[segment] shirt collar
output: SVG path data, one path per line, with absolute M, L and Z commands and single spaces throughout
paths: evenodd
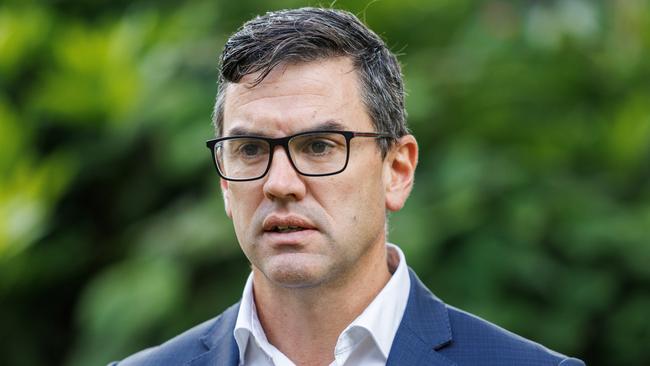
M 268 341 L 262 327 L 258 317 L 254 301 L 253 286 L 253 275 L 252 271 L 249 275 L 244 288 L 239 310 L 234 330 L 234 335 L 239 351 L 240 364 L 245 364 L 245 356 L 248 345 L 251 341 L 255 342 L 262 348 Z
M 399 247 L 387 242 L 387 256 L 389 269 L 393 272 L 391 277 L 385 286 L 368 306 L 340 335 L 338 344 L 344 337 L 357 338 L 352 343 L 359 343 L 358 330 L 363 330 L 371 335 L 376 345 L 387 361 L 393 341 L 406 307 L 409 295 L 410 283 L 405 256 Z M 234 331 L 234 335 L 239 351 L 240 361 L 245 363 L 244 359 L 249 342 L 254 340 L 263 350 L 268 341 L 259 321 L 255 307 L 253 291 L 253 274 L 251 273 L 248 278 L 245 285 Z
M 349 333 L 355 328 L 361 328 L 366 330 L 372 337 L 385 359 L 387 359 L 396 333 L 403 316 L 408 300 L 410 285 L 410 280 L 404 255 L 400 248 L 395 245 L 387 243 L 387 255 L 389 268 L 393 273 L 388 282 L 375 298 L 361 314 L 344 330 L 339 339 Z

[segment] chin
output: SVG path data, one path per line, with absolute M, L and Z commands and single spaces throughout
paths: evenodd
M 262 272 L 270 281 L 279 286 L 289 288 L 306 288 L 315 287 L 327 281 L 328 277 L 326 267 L 322 261 L 315 258 L 311 255 L 297 254 L 288 255 L 284 254 L 270 259 L 264 264 Z

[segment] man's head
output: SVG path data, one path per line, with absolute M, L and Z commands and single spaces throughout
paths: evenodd
M 388 133 L 392 138 L 356 137 L 344 143 L 329 140 L 290 147 L 276 146 L 261 161 L 268 170 L 248 181 L 221 180 L 227 214 L 232 218 L 238 240 L 260 279 L 284 287 L 313 287 L 343 281 L 385 263 L 385 210 L 397 210 L 402 207 L 411 189 L 417 157 L 417 145 L 413 136 L 407 134 L 404 120 L 402 82 L 397 61 L 377 36 L 366 28 L 351 14 L 335 10 L 309 8 L 268 14 L 246 23 L 226 44 L 222 60 L 222 76 L 215 116 L 219 136 L 230 137 L 244 135 L 276 139 L 317 130 L 355 131 L 370 134 L 377 132 Z M 304 152 L 315 159 L 329 159 L 322 152 L 325 146 L 338 144 L 349 149 L 349 160 L 345 169 L 332 175 L 315 177 L 302 174 L 296 163 L 297 155 Z M 230 151 L 234 157 L 226 158 L 221 163 L 246 165 L 265 148 L 246 140 L 241 144 L 220 144 L 221 151 Z M 373 140 L 390 142 L 378 146 Z
M 362 99 L 376 131 L 388 133 L 396 138 L 408 134 L 404 101 L 404 92 L 400 66 L 395 56 L 378 36 L 364 25 L 353 15 L 347 12 L 333 9 L 313 8 L 302 8 L 268 13 L 247 22 L 226 42 L 221 58 L 219 88 L 213 117 L 217 135 L 223 135 L 223 105 L 227 86 L 231 83 L 239 83 L 244 75 L 257 74 L 254 83 L 260 83 L 274 67 L 283 63 L 308 62 L 341 56 L 350 58 L 359 79 Z M 384 155 L 392 141 L 387 139 L 378 140 Z

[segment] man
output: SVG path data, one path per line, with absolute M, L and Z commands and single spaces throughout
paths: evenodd
M 350 13 L 329 9 L 303 8 L 272 13 L 250 20 L 226 42 L 221 61 L 221 76 L 214 117 L 218 138 L 208 142 L 220 180 L 227 215 L 232 219 L 237 238 L 253 268 L 240 302 L 216 317 L 159 346 L 131 356 L 118 365 L 392 365 L 584 365 L 581 361 L 566 357 L 506 331 L 479 318 L 446 305 L 430 293 L 408 267 L 400 247 L 386 243 L 386 212 L 401 210 L 411 190 L 418 156 L 418 144 L 406 128 L 402 79 L 399 64 L 382 40 Z

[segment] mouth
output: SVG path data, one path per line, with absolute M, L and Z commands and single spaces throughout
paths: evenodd
M 314 222 L 303 216 L 289 213 L 289 214 L 272 213 L 263 220 L 262 231 L 262 243 L 272 249 L 282 252 L 288 251 L 305 250 L 310 244 L 318 240 L 320 231 Z
M 306 228 L 299 226 L 281 226 L 277 225 L 270 228 L 272 229 L 267 231 L 273 232 L 280 233 L 288 233 L 306 230 Z
M 266 233 L 277 233 L 284 234 L 315 230 L 317 227 L 305 218 L 293 215 L 283 216 L 275 215 L 271 215 L 264 220 L 263 225 L 263 231 Z

